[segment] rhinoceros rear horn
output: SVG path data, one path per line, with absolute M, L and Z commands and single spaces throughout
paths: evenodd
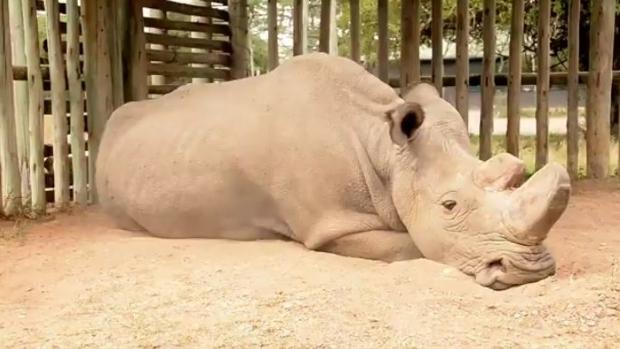
M 423 109 L 418 103 L 410 102 L 405 102 L 405 103 L 391 110 L 386 113 L 386 118 L 390 126 L 390 135 L 394 143 L 402 147 L 413 136 L 415 132 L 422 124 L 425 117 Z

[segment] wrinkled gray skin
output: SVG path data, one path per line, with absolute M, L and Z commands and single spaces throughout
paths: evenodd
M 295 57 L 268 74 L 221 84 L 188 85 L 158 99 L 126 104 L 114 112 L 103 135 L 97 165 L 96 184 L 102 206 L 125 229 L 145 231 L 156 236 L 171 238 L 222 238 L 236 240 L 287 238 L 303 243 L 307 248 L 347 256 L 392 261 L 424 257 L 455 266 L 484 286 L 499 289 L 539 280 L 554 273 L 555 264 L 542 242 L 567 205 L 571 187 L 566 171 L 557 164 L 547 165 L 519 188 L 525 174 L 522 161 L 503 153 L 483 163 L 470 154 L 467 130 L 456 110 L 429 85 L 421 83 L 402 99 L 389 87 L 347 59 L 316 53 Z

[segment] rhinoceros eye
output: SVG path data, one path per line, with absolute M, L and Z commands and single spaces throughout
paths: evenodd
M 447 200 L 442 202 L 442 206 L 449 211 L 452 211 L 457 204 L 457 202 L 453 200 Z

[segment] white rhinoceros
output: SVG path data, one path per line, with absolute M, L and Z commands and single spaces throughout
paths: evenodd
M 571 187 L 565 168 L 550 163 L 519 188 L 525 172 L 521 160 L 503 153 L 483 163 L 470 154 L 468 133 L 457 111 L 428 84 L 420 84 L 402 99 L 391 88 L 348 59 L 316 53 L 292 58 L 266 75 L 217 84 L 189 84 L 155 100 L 127 103 L 112 114 L 101 141 L 96 183 L 101 203 L 122 228 L 142 230 L 156 236 L 170 238 L 219 238 L 239 240 L 290 238 L 313 250 L 326 251 L 346 256 L 392 261 L 423 257 L 455 266 L 482 285 L 499 289 L 542 279 L 554 273 L 555 262 L 542 243 L 554 223 L 566 209 Z

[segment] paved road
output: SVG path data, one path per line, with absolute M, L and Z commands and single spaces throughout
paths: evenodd
M 549 119 L 549 132 L 552 134 L 566 134 L 566 118 L 560 117 L 553 117 Z M 520 124 L 520 131 L 521 135 L 532 136 L 536 134 L 536 122 L 535 118 L 522 118 Z M 479 135 L 480 110 L 470 110 L 469 115 L 469 123 L 468 127 L 471 134 Z M 505 135 L 507 126 L 507 118 L 494 118 L 494 135 Z M 586 120 L 582 118 L 580 124 L 584 125 Z

